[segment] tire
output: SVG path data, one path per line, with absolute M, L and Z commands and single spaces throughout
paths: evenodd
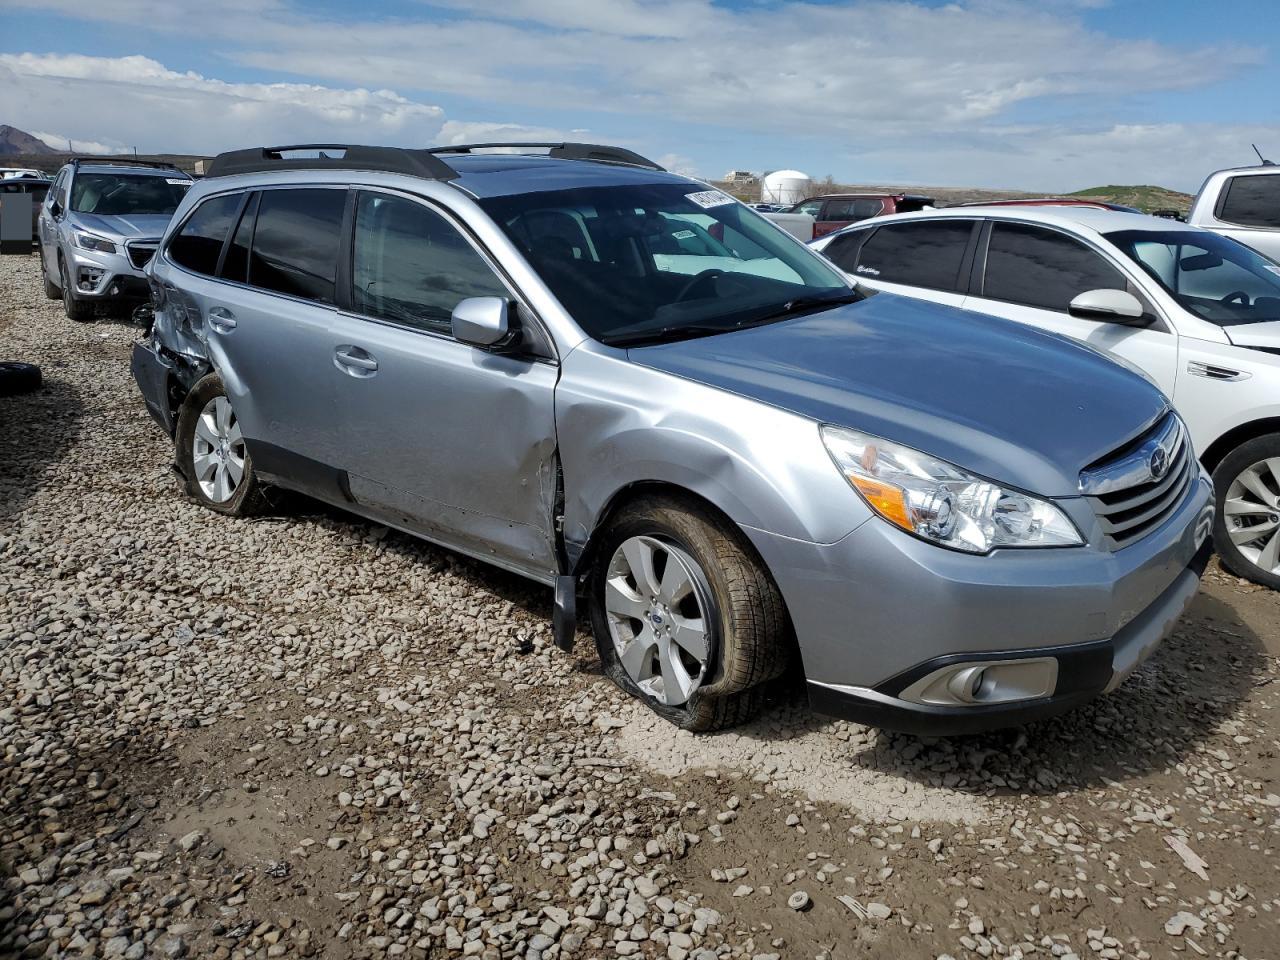
M 790 623 L 780 593 L 752 547 L 732 525 L 698 502 L 646 496 L 632 504 L 604 530 L 588 581 L 588 602 L 593 633 L 606 676 L 676 726 L 692 731 L 711 731 L 742 723 L 758 712 L 766 697 L 766 682 L 781 675 L 788 665 L 792 643 Z M 688 578 L 688 588 L 646 590 L 631 570 L 633 558 L 641 558 L 647 549 L 649 556 L 647 580 L 665 587 L 667 570 L 674 569 L 671 583 Z M 698 643 L 688 643 L 692 623 L 704 626 L 705 656 L 698 657 Z
M 60 293 L 66 317 L 76 322 L 88 322 L 94 319 L 95 310 L 93 303 L 77 299 L 74 293 L 74 288 L 67 271 L 65 260 L 59 260 Z
M 1214 544 L 1222 565 L 1237 576 L 1274 589 L 1280 589 L 1280 432 L 1261 436 L 1243 443 L 1225 456 L 1214 470 L 1215 499 Z M 1245 533 L 1251 526 L 1264 528 L 1256 539 L 1249 539 Z M 1275 461 L 1275 472 L 1268 467 L 1268 461 Z
M 0 361 L 0 396 L 12 396 L 27 393 L 38 389 L 43 381 L 40 368 L 36 365 L 12 361 Z
M 45 267 L 43 254 L 41 254 L 41 270 L 44 294 L 49 300 L 60 300 L 62 296 L 60 288 L 49 279 L 47 271 Z
M 217 374 L 210 374 L 200 380 L 192 389 L 180 408 L 175 433 L 176 462 L 183 477 L 187 494 L 212 511 L 231 516 L 250 516 L 261 512 L 267 507 L 263 487 L 257 477 L 221 380 Z M 238 465 L 239 477 L 234 476 Z

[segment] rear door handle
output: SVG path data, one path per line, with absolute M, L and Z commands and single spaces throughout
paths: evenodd
M 225 308 L 216 306 L 209 308 L 207 314 L 209 325 L 216 333 L 227 334 L 233 331 L 237 326 L 237 322 L 232 312 Z
M 374 375 L 378 369 L 378 361 L 366 351 L 354 345 L 345 344 L 337 347 L 334 352 L 334 364 L 343 372 L 356 377 L 366 378 Z

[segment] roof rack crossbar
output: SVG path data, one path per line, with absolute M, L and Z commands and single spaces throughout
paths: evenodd
M 251 148 L 221 153 L 212 160 L 206 173 L 206 178 L 247 173 L 305 169 L 324 170 L 360 170 L 399 173 L 435 180 L 455 179 L 458 173 L 428 150 L 329 143 L 287 145 Z M 322 153 L 327 150 L 344 151 L 341 157 L 285 157 L 286 152 L 317 151 Z
M 150 168 L 180 170 L 178 166 L 171 162 L 146 160 L 132 157 L 115 157 L 108 155 L 72 157 L 69 162 L 74 167 L 95 164 L 117 166 L 137 166 Z
M 638 166 L 658 171 L 664 171 L 663 167 L 641 155 L 623 147 L 573 142 L 489 142 L 435 147 L 428 151 L 434 154 L 468 154 L 478 150 L 497 149 L 516 151 L 548 149 L 548 156 L 559 159 L 584 160 Z

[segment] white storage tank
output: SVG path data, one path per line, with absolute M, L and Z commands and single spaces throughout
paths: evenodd
M 812 179 L 807 175 L 797 170 L 779 170 L 767 174 L 761 182 L 761 201 L 767 203 L 790 204 L 798 203 L 809 196 L 812 186 Z

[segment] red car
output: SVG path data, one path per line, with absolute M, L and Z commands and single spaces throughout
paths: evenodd
M 854 222 L 880 216 L 917 211 L 935 205 L 935 199 L 919 195 L 897 194 L 835 194 L 806 199 L 794 205 L 786 213 L 802 213 L 814 217 L 814 240 Z

